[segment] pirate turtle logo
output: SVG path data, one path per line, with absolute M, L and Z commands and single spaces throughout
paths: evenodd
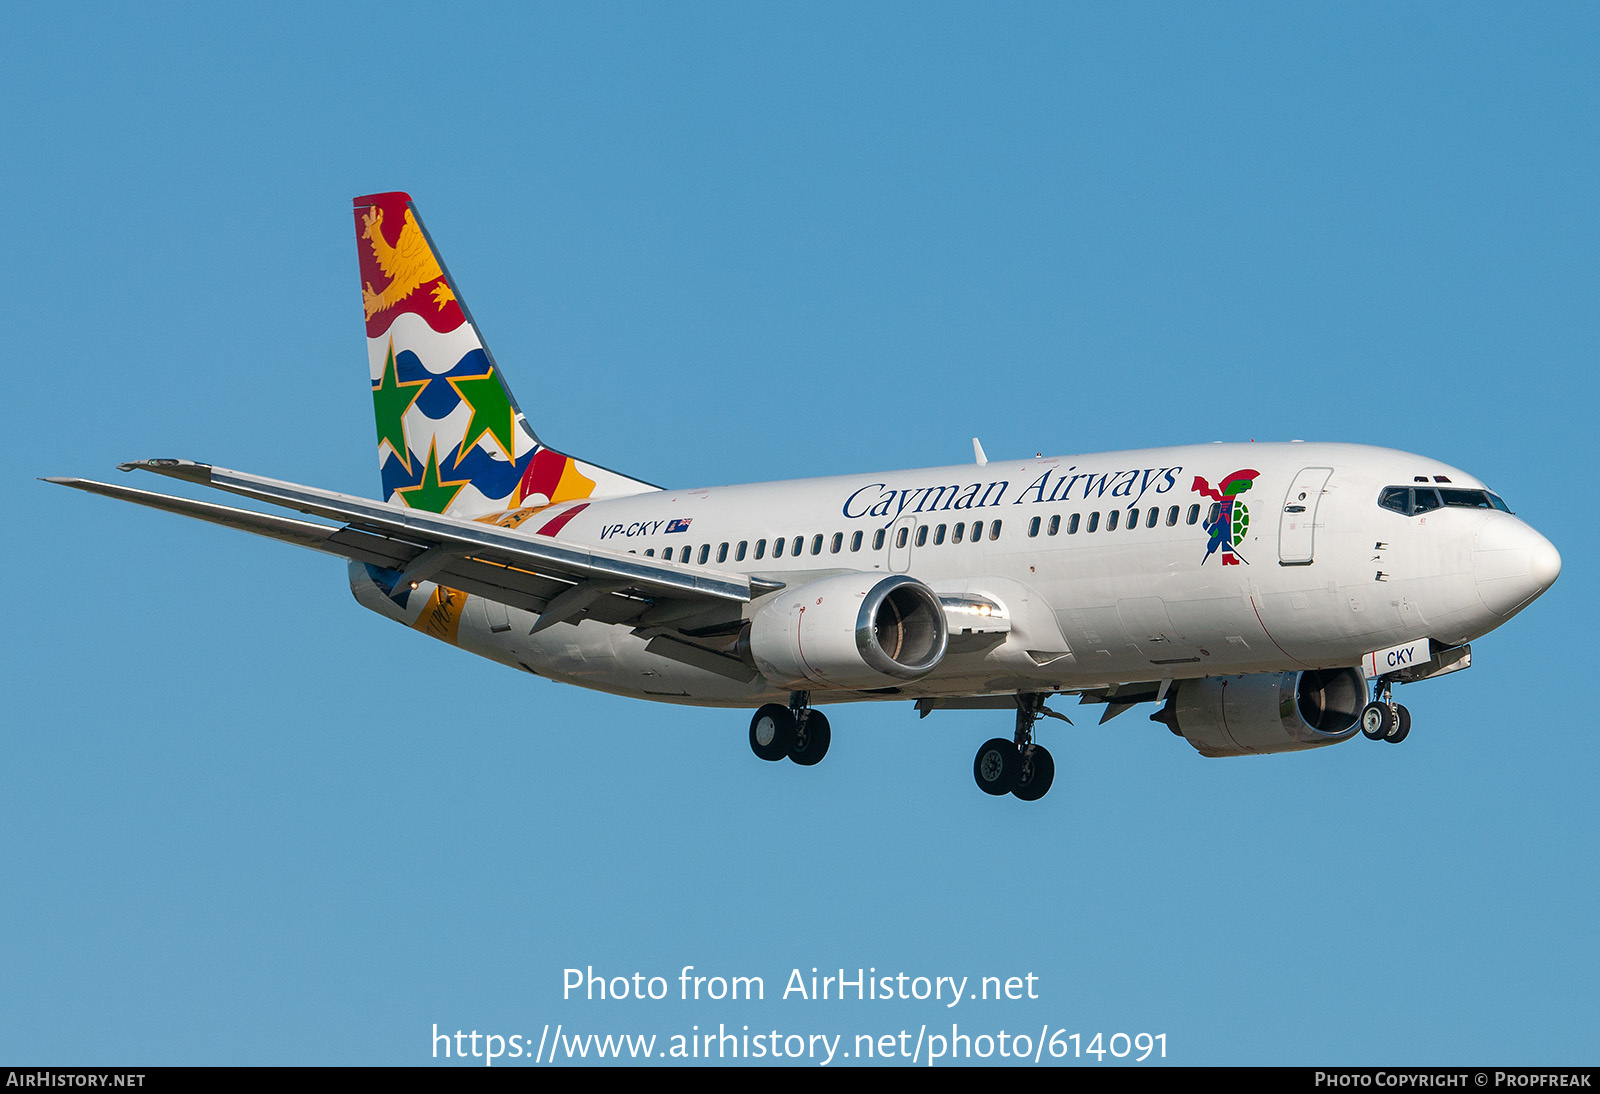
M 1246 561 L 1236 550 L 1247 535 L 1250 520 L 1248 508 L 1237 496 L 1251 488 L 1259 472 L 1252 469 L 1242 469 L 1227 476 L 1214 489 L 1204 477 L 1195 476 L 1192 489 L 1216 503 L 1202 526 L 1209 536 L 1208 546 L 1202 563 L 1220 551 L 1223 565 L 1236 565 Z

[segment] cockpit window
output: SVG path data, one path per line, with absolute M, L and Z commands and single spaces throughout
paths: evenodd
M 1506 512 L 1511 512 L 1504 502 L 1496 495 L 1489 491 L 1481 490 L 1440 488 L 1440 492 L 1446 506 L 1455 507 L 1487 509 L 1495 509 Z
M 1424 513 L 1443 507 L 1511 511 L 1504 501 L 1491 491 L 1475 489 L 1391 486 L 1382 489 L 1378 501 L 1379 506 L 1408 516 Z
M 1406 515 L 1411 515 L 1410 489 L 1402 487 L 1387 487 L 1380 493 L 1379 506 Z

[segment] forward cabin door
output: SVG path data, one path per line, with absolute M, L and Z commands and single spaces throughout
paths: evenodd
M 1319 500 L 1333 469 L 1313 467 L 1303 469 L 1296 475 L 1287 492 L 1280 517 L 1279 540 L 1279 563 L 1286 566 L 1310 565 L 1314 558 L 1314 535 Z

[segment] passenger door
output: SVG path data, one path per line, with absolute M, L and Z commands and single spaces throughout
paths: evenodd
M 1304 468 L 1296 475 L 1287 492 L 1280 517 L 1279 540 L 1280 566 L 1310 565 L 1314 558 L 1314 532 L 1319 501 L 1326 483 L 1332 473 L 1332 468 Z

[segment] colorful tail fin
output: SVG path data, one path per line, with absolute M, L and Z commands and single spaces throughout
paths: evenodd
M 406 193 L 395 192 L 358 197 L 353 202 L 384 498 L 391 503 L 458 516 L 472 517 L 590 497 L 620 496 L 655 489 L 648 484 L 576 460 L 543 446 L 528 424 Z

